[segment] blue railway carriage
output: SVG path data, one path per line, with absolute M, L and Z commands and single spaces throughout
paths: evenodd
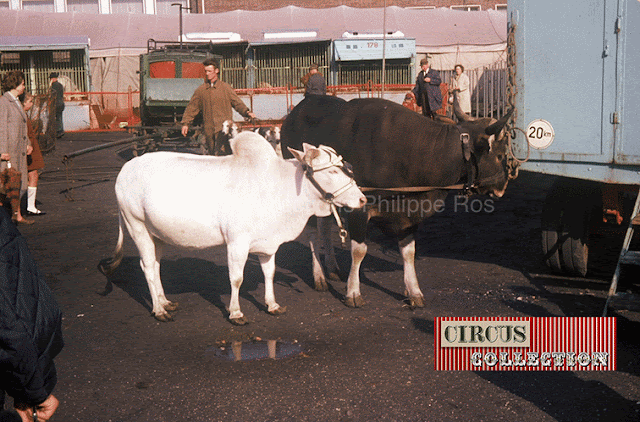
M 555 271 L 585 275 L 588 267 L 590 238 L 594 229 L 606 219 L 618 225 L 637 214 L 622 206 L 639 191 L 640 177 L 640 0 L 508 0 L 508 58 L 510 75 L 508 84 L 509 102 L 516 106 L 513 149 L 524 170 L 560 176 L 548 193 L 542 215 L 542 235 L 543 251 L 547 264 Z

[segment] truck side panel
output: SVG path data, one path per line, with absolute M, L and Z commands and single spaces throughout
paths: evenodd
M 621 2 L 621 18 L 619 22 L 620 30 L 620 45 L 619 49 L 620 61 L 621 105 L 621 127 L 616 146 L 616 162 L 623 164 L 640 164 L 640 1 Z
M 516 70 L 517 93 L 516 97 L 517 117 L 516 126 L 526 132 L 526 137 L 519 133 L 513 144 L 518 157 L 529 156 L 529 161 L 521 166 L 525 170 L 614 183 L 639 183 L 640 145 L 637 138 L 638 128 L 638 103 L 634 97 L 638 94 L 639 77 L 634 77 L 640 64 L 636 40 L 640 38 L 639 2 L 635 0 L 509 0 L 509 26 L 515 30 Z M 555 135 L 552 142 L 537 149 L 528 147 L 535 135 L 528 127 L 539 118 L 550 123 Z M 621 35 L 617 30 L 620 14 L 626 14 Z

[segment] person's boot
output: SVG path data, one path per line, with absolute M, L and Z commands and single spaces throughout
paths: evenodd
M 29 186 L 27 190 L 27 215 L 32 216 L 42 215 L 46 214 L 38 209 L 36 206 L 36 199 L 37 187 L 33 187 Z

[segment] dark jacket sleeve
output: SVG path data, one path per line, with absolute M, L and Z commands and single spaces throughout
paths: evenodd
M 61 329 L 61 313 L 51 291 L 41 277 L 24 239 L 17 230 L 4 210 L 0 210 L 0 388 L 14 398 L 15 402 L 33 405 L 41 403 L 53 392 L 57 379 L 53 358 L 61 351 L 63 344 Z
M 423 73 L 421 70 L 416 78 L 416 82 L 414 87 L 412 91 L 415 97 L 417 106 L 421 106 L 422 104 L 422 93 L 420 81 L 424 78 L 420 78 Z
M 433 69 L 430 69 L 428 73 L 428 77 L 431 79 L 429 83 L 432 85 L 438 86 L 439 87 L 441 83 L 441 78 L 439 74 L 440 73 Z
M 64 88 L 60 82 L 54 82 L 51 87 L 52 90 L 55 95 L 55 103 L 57 108 L 64 110 L 65 106 L 64 97 Z
M 315 73 L 310 76 L 307 82 L 305 88 L 305 95 L 326 95 L 326 82 L 323 76 L 319 73 Z

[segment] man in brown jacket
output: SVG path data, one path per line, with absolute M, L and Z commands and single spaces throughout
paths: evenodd
M 203 63 L 206 77 L 205 82 L 196 89 L 182 117 L 182 135 L 186 137 L 190 125 L 198 114 L 202 113 L 205 136 L 209 154 L 213 155 L 215 150 L 214 141 L 217 133 L 221 131 L 224 120 L 233 120 L 232 108 L 245 118 L 257 118 L 237 95 L 231 86 L 219 79 L 220 68 L 219 63 L 216 59 L 206 59 Z

